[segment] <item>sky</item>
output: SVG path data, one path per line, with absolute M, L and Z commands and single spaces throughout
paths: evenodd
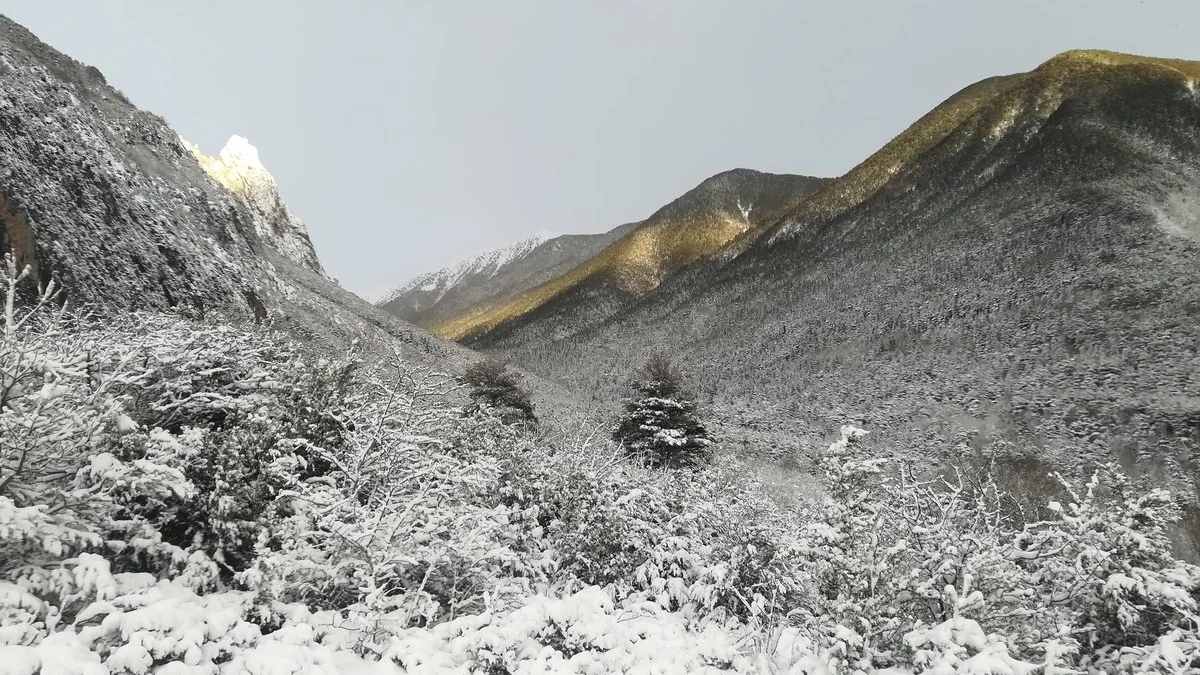
M 304 219 L 326 270 L 349 290 L 374 298 L 420 273 L 546 231 L 562 234 L 600 232 L 644 217 L 714 173 L 737 167 L 821 176 L 841 175 L 956 90 L 986 77 L 1031 69 L 1058 52 L 1074 48 L 1097 48 L 1200 61 L 1200 2 L 1159 0 L 852 0 L 827 2 L 676 0 L 475 0 L 327 0 L 0 0 L 0 10 L 56 48 L 100 70 L 137 105 L 164 116 L 178 133 L 213 155 L 233 133 L 251 139 L 292 210 Z

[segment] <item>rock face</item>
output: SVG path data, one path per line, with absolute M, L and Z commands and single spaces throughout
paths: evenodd
M 75 301 L 114 307 L 175 308 L 198 314 L 217 309 L 257 313 L 251 298 L 268 294 L 280 284 L 269 258 L 292 260 L 316 272 L 320 269 L 302 225 L 274 217 L 287 209 L 278 203 L 268 205 L 259 175 L 253 173 L 245 203 L 209 177 L 163 119 L 134 107 L 99 73 L 40 43 L 32 34 L 8 19 L 0 19 L 0 221 L 0 244 L 34 267 L 39 281 L 55 277 Z
M 318 272 L 323 271 L 303 221 L 289 210 L 282 198 L 277 183 L 260 161 L 258 151 L 246 138 L 234 134 L 216 157 L 208 157 L 196 146 L 183 140 L 184 145 L 189 149 L 208 174 L 245 203 L 252 215 L 257 236 L 295 263 Z
M 42 283 L 54 277 L 73 305 L 86 304 L 101 312 L 118 313 L 127 309 L 172 311 L 207 319 L 264 321 L 293 334 L 315 350 L 343 350 L 356 339 L 371 359 L 393 364 L 400 353 L 407 365 L 454 371 L 480 357 L 382 312 L 326 278 L 303 225 L 282 202 L 276 185 L 246 140 L 235 137 L 215 159 L 190 149 L 162 118 L 136 108 L 95 70 L 45 45 L 20 25 L 0 16 L 0 251 L 11 251 Z

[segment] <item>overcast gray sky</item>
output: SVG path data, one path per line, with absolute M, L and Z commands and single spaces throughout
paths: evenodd
M 1071 48 L 1099 48 L 1200 60 L 1200 3 L 1193 0 L 838 1 L 818 4 L 798 1 L 720 2 L 693 0 L 498 1 L 132 0 L 2 0 L 0 10 L 64 52 L 99 69 L 137 105 L 163 115 L 177 131 L 213 155 L 235 132 L 254 142 L 292 209 L 305 219 L 326 269 L 352 291 L 377 295 L 414 275 L 545 230 L 561 233 L 596 232 L 642 218 L 713 173 L 736 167 L 816 175 L 842 174 L 955 90 L 987 76 L 1030 69 L 1056 53 Z

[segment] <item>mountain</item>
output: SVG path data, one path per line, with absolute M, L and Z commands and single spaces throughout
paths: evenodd
M 527 258 L 532 251 L 550 237 L 539 234 L 506 247 L 487 251 L 440 270 L 418 276 L 393 291 L 378 304 L 403 318 L 420 315 L 424 311 L 439 303 L 445 305 L 453 301 L 454 296 L 478 285 L 487 284 L 504 268 L 516 261 Z
M 580 234 L 555 236 L 539 235 L 504 248 L 486 252 L 447 268 L 418 276 L 390 293 L 377 304 L 383 309 L 414 324 L 430 329 L 458 314 L 489 302 L 499 301 L 544 283 L 572 269 L 593 256 L 638 224 L 630 223 L 601 234 Z
M 441 270 L 416 277 L 390 293 L 377 304 L 386 311 L 423 327 L 431 328 L 455 315 L 487 302 L 501 300 L 542 284 L 576 267 L 634 228 L 638 223 L 629 223 L 602 234 L 579 234 L 555 236 L 539 235 L 504 248 L 486 252 Z
M 207 320 L 266 321 L 295 335 L 317 351 L 343 350 L 355 340 L 377 359 L 391 364 L 400 350 L 407 363 L 452 371 L 480 357 L 375 308 L 326 278 L 303 223 L 284 205 L 275 182 L 248 141 L 237 136 L 213 159 L 181 140 L 162 118 L 136 108 L 93 67 L 86 66 L 44 44 L 22 26 L 0 16 L 0 250 L 11 251 L 41 284 L 54 278 L 72 303 L 115 314 L 129 309 L 177 312 Z
M 957 447 L 956 462 L 995 455 L 1024 468 L 1035 483 L 1049 466 L 1084 472 L 1097 462 L 1114 461 L 1196 497 L 1200 462 L 1200 72 L 1200 64 L 1094 51 L 1059 54 L 1031 72 L 985 80 L 951 97 L 862 164 L 705 262 L 691 266 L 615 313 L 597 309 L 600 320 L 557 340 L 562 325 L 550 316 L 470 343 L 577 389 L 598 393 L 613 407 L 631 370 L 654 351 L 666 350 L 687 367 L 713 415 L 723 420 L 726 440 L 797 457 L 816 451 L 830 430 L 850 421 L 870 430 L 879 450 L 934 462 L 930 448 Z
M 743 232 L 777 218 L 825 182 L 819 178 L 736 169 L 713 176 L 642 221 L 621 226 L 606 234 L 547 242 L 534 251 L 508 283 L 488 286 L 502 292 L 488 292 L 486 298 L 425 323 L 437 334 L 457 340 L 478 339 L 489 332 L 550 316 L 560 325 L 582 328 L 581 320 L 593 321 L 654 288 L 672 273 L 714 254 Z M 586 317 L 573 311 L 579 305 L 588 307 Z
M 233 135 L 215 158 L 207 156 L 196 146 L 183 140 L 184 144 L 210 176 L 239 198 L 250 209 L 257 235 L 286 257 L 309 269 L 324 273 L 302 220 L 292 213 L 283 200 L 276 181 L 261 163 L 257 150 L 245 137 Z

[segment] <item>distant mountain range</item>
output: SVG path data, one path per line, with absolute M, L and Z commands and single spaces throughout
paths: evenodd
M 593 256 L 634 227 L 636 223 L 616 228 L 608 233 L 589 235 L 539 235 L 505 248 L 486 252 L 439 271 L 419 276 L 391 293 L 378 303 L 384 309 L 404 319 L 425 327 L 432 327 L 476 306 L 506 298 L 542 284 L 572 269 Z
M 613 308 L 656 287 L 666 277 L 717 252 L 740 234 L 774 220 L 825 183 L 823 179 L 802 176 L 771 174 L 745 169 L 736 169 L 713 176 L 642 221 L 623 225 L 600 235 L 570 235 L 542 241 L 527 240 L 509 248 L 479 256 L 454 267 L 415 278 L 380 304 L 383 308 L 452 339 L 475 337 L 518 321 L 528 321 L 557 307 L 574 306 L 580 297 L 591 310 L 574 320 L 597 321 L 596 309 L 602 304 Z

